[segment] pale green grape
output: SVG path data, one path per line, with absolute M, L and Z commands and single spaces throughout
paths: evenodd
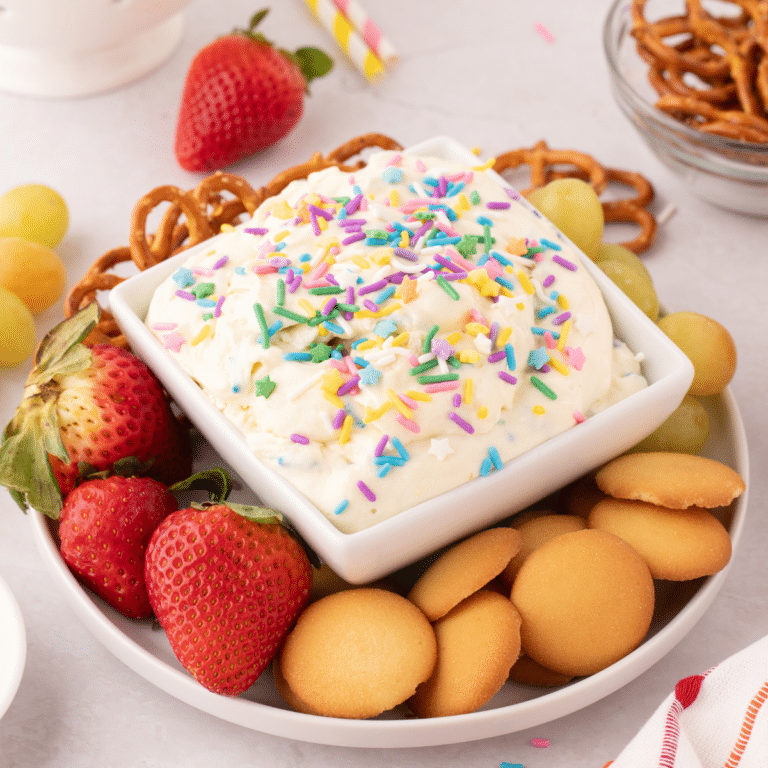
M 686 395 L 676 410 L 650 435 L 634 447 L 632 451 L 667 451 L 684 453 L 697 454 L 702 450 L 708 438 L 710 425 L 707 411 L 698 399 L 690 395 Z
M 34 349 L 35 343 L 35 326 L 33 316 L 25 304 L 13 293 L 4 288 L 0 287 L 0 367 L 11 367 L 19 364 L 30 357 Z
M 651 281 L 651 275 L 644 263 L 635 253 L 619 243 L 613 243 L 603 242 L 599 247 L 594 261 L 599 264 L 604 261 L 616 261 L 624 263 L 634 269 L 643 272 Z
M 609 260 L 598 262 L 598 266 L 654 323 L 657 319 L 659 314 L 659 301 L 651 279 L 644 266 L 640 269 L 623 261 Z
M 552 181 L 543 187 L 532 191 L 527 196 L 529 201 L 547 218 L 553 223 L 577 246 L 592 259 L 596 257 L 598 249 L 602 241 L 604 226 L 604 215 L 602 205 L 597 194 L 589 184 L 581 180 L 573 178 L 564 178 Z
M 670 314 L 659 320 L 658 325 L 690 359 L 694 368 L 694 378 L 688 393 L 699 397 L 721 393 L 731 380 L 736 370 L 737 356 L 735 343 L 729 332 L 719 323 L 713 319 L 697 313 L 684 311 Z
M 39 184 L 28 184 L 13 188 L 0 197 L 0 236 L 17 236 L 53 248 L 61 242 L 68 228 L 69 218 L 67 205 L 59 193 L 49 187 Z
M 66 270 L 64 264 L 55 252 L 46 246 L 17 237 L 0 237 L 0 285 L 11 291 L 24 301 L 32 313 L 38 313 L 53 305 L 62 295 L 66 282 Z

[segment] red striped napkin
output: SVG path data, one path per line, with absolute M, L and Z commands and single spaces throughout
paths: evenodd
M 768 768 L 768 636 L 704 673 L 683 678 L 646 724 L 615 761 L 606 764 L 612 768 Z

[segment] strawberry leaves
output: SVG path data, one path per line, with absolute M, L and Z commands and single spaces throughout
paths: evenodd
M 54 519 L 59 518 L 65 495 L 88 475 L 105 470 L 115 475 L 114 463 L 135 456 L 142 468 L 135 472 L 169 484 L 191 472 L 191 448 L 188 432 L 176 420 L 161 384 L 144 363 L 127 350 L 107 344 L 88 346 L 83 342 L 99 321 L 101 311 L 96 301 L 92 303 L 54 327 L 41 342 L 35 357 L 35 365 L 28 378 L 23 399 L 0 438 L 0 484 L 8 488 L 15 502 L 24 510 L 30 506 Z
M 283 48 L 276 48 L 280 53 L 296 64 L 308 84 L 311 80 L 321 77 L 329 73 L 333 67 L 333 60 L 323 51 L 315 47 L 305 46 L 292 52 Z M 256 28 L 267 15 L 270 9 L 263 9 L 252 16 L 247 29 L 235 29 L 233 33 L 245 35 L 251 39 L 265 44 L 272 47 L 276 47 L 273 42 L 261 33 L 256 31 Z
M 294 53 L 283 48 L 276 48 L 280 53 L 295 63 L 308 83 L 312 80 L 323 76 L 329 73 L 333 66 L 333 60 L 323 51 L 317 48 L 308 46 L 299 48 Z M 263 9 L 252 16 L 247 29 L 235 29 L 234 32 L 245 35 L 254 40 L 275 47 L 273 42 L 266 37 L 260 32 L 255 32 L 256 28 L 267 15 L 270 9 Z
M 325 53 L 321 50 L 313 47 L 301 47 L 291 54 L 289 54 L 297 64 L 307 82 L 308 83 L 329 73 L 333 66 L 333 60 Z
M 273 524 L 282 526 L 301 544 L 313 566 L 319 568 L 321 564 L 317 555 L 283 514 L 271 508 L 259 505 L 238 503 L 226 501 L 233 487 L 233 481 L 224 468 L 216 467 L 211 469 L 203 470 L 171 486 L 169 490 L 175 494 L 191 491 L 205 491 L 208 495 L 208 502 L 191 502 L 190 507 L 199 510 L 203 510 L 209 507 L 223 505 L 245 518 L 264 525 Z
M 265 42 L 272 43 L 264 37 L 261 33 L 256 33 L 255 29 L 267 15 L 270 9 L 266 8 L 254 13 L 250 20 L 247 30 L 236 30 L 252 36 Z
M 6 427 L 0 447 L 0 483 L 9 489 L 11 497 L 24 512 L 30 506 L 52 517 L 57 518 L 62 507 L 62 497 L 54 475 L 47 458 L 45 441 L 40 439 L 41 430 L 37 423 L 47 420 L 45 415 L 55 408 L 55 401 L 43 405 L 36 418 L 29 416 L 22 421 L 22 427 L 18 429 L 14 428 L 12 423 Z
M 35 366 L 30 375 L 28 383 L 38 384 L 58 376 L 86 369 L 91 361 L 91 350 L 81 343 L 88 336 L 98 323 L 101 313 L 98 303 L 94 301 L 70 317 L 61 322 L 45 335 L 39 346 L 35 356 Z
M 99 319 L 100 309 L 96 302 L 92 302 L 84 308 L 52 329 L 41 342 L 35 356 L 35 366 L 28 378 L 24 400 L 5 429 L 0 444 L 0 484 L 8 488 L 14 501 L 24 511 L 30 506 L 56 519 L 62 507 L 62 495 L 48 459 L 48 453 L 64 461 L 68 461 L 68 454 L 60 435 L 56 413 L 57 377 L 74 373 L 87 368 L 91 361 L 91 351 L 81 343 L 94 328 Z

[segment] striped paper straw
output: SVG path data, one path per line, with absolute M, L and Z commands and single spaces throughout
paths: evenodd
M 349 20 L 355 27 L 369 46 L 386 66 L 392 66 L 398 62 L 400 56 L 394 46 L 357 0 L 332 0 L 336 6 Z
M 332 0 L 304 0 L 318 20 L 333 37 L 344 52 L 352 62 L 365 76 L 369 80 L 376 80 L 382 77 L 385 72 L 383 63 L 368 45 L 360 34 L 356 31 L 347 18 L 336 6 Z

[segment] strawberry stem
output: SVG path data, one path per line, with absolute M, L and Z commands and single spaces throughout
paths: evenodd
M 266 8 L 256 12 L 251 18 L 249 24 L 248 30 L 251 32 L 255 29 L 266 16 L 269 12 L 269 8 Z
M 233 481 L 229 474 L 222 468 L 217 467 L 209 470 L 203 470 L 173 485 L 169 489 L 172 493 L 196 490 L 203 490 L 207 492 L 211 502 L 218 503 L 224 502 L 233 488 Z
M 321 562 L 318 556 L 288 519 L 281 513 L 269 508 L 257 506 L 227 503 L 227 506 L 231 508 L 239 514 L 247 518 L 263 524 L 276 523 L 280 525 L 288 531 L 301 545 L 307 554 L 309 561 L 315 567 L 319 569 Z
M 323 51 L 314 47 L 302 47 L 293 52 L 281 48 L 277 49 L 280 53 L 294 63 L 300 70 L 307 84 L 314 79 L 321 77 L 330 72 L 333 66 L 333 60 Z M 272 41 L 256 30 L 257 27 L 269 12 L 268 8 L 255 13 L 251 18 L 247 29 L 234 29 L 235 34 L 241 34 L 257 42 L 275 47 Z

